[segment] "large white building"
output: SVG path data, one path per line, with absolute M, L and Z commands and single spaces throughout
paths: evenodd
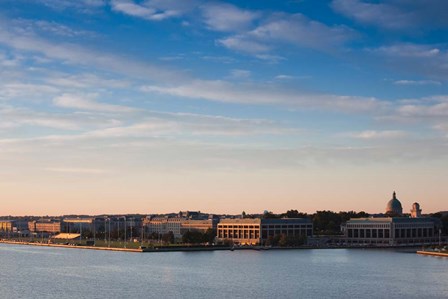
M 435 244 L 439 242 L 440 222 L 438 219 L 429 217 L 422 217 L 419 203 L 414 203 L 411 212 L 411 217 L 402 217 L 402 207 L 401 202 L 397 199 L 395 191 L 393 197 L 387 204 L 386 209 L 386 215 L 394 215 L 394 217 L 360 218 L 351 219 L 342 226 L 345 242 L 349 244 L 387 245 L 393 246 L 408 245 L 416 245 Z
M 218 224 L 217 237 L 219 241 L 231 241 L 236 244 L 249 245 L 257 245 L 264 244 L 270 238 L 275 236 L 284 235 L 290 237 L 304 237 L 302 238 L 312 237 L 313 233 L 313 224 L 309 218 L 283 218 L 281 219 L 222 219 Z

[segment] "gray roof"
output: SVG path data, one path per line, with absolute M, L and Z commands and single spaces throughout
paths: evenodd
M 440 220 L 439 219 L 431 217 L 421 217 L 417 218 L 403 217 L 380 217 L 376 218 L 353 218 L 346 222 L 349 223 L 361 223 L 359 224 L 366 223 L 412 223 L 433 222 L 437 222 Z

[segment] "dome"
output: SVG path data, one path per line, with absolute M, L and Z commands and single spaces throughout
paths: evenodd
M 420 208 L 420 207 L 419 203 L 415 202 L 412 206 L 413 209 L 415 210 L 419 210 Z
M 396 198 L 396 194 L 394 191 L 393 196 L 393 198 L 387 203 L 386 210 L 386 214 L 390 213 L 400 215 L 402 214 L 402 207 L 401 202 Z

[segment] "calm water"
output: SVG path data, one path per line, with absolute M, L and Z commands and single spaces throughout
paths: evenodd
M 389 250 L 313 250 L 269 251 L 239 251 L 149 253 L 141 254 L 54 248 L 46 248 L 0 244 L 0 298 L 173 298 L 177 297 L 204 298 L 358 298 L 448 298 L 448 259 L 423 256 Z

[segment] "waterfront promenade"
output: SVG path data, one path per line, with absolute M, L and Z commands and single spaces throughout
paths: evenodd
M 60 244 L 36 242 L 0 240 L 0 243 L 15 245 L 64 248 L 75 249 L 82 249 L 95 250 L 140 253 L 149 252 L 181 252 L 204 251 L 222 251 L 224 250 L 229 251 L 252 250 L 256 251 L 277 250 L 301 250 L 324 249 L 403 249 L 413 249 L 412 252 L 429 255 L 448 257 L 448 253 L 441 253 L 430 251 L 418 251 L 416 246 L 411 246 L 349 246 L 314 246 L 306 245 L 289 247 L 271 246 L 240 246 L 198 245 L 159 246 L 135 248 L 130 248 L 102 246 L 93 246 L 69 244 Z
M 448 251 L 443 252 L 427 251 L 417 251 L 417 254 L 424 255 L 434 256 L 443 257 L 447 257 L 448 259 Z

